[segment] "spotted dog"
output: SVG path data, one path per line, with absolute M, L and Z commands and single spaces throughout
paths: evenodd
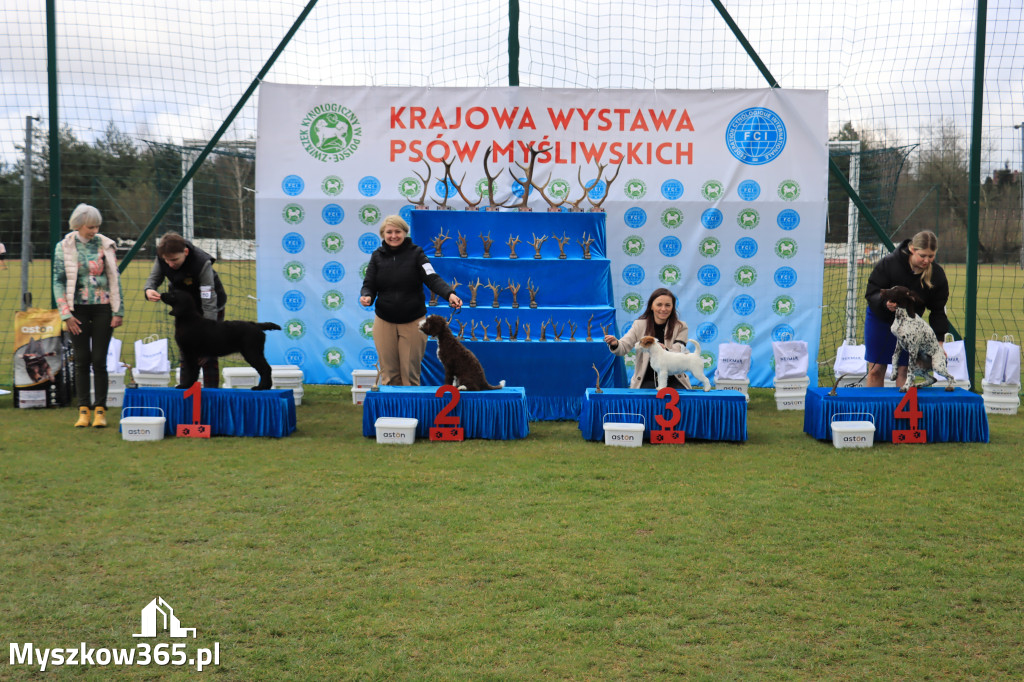
M 915 303 L 921 303 L 920 298 L 906 287 L 895 286 L 881 291 L 882 303 L 891 301 L 896 303 L 895 319 L 890 329 L 898 341 L 892 359 L 892 373 L 890 379 L 895 380 L 897 373 L 897 363 L 901 351 L 906 351 L 909 358 L 909 366 L 905 384 L 899 388 L 900 392 L 906 392 L 913 385 L 915 377 L 923 377 L 926 381 L 921 387 L 929 386 L 938 380 L 926 371 L 931 370 L 947 379 L 946 391 L 953 391 L 955 387 L 955 379 L 948 373 L 946 365 L 946 356 L 933 330 L 915 311 Z

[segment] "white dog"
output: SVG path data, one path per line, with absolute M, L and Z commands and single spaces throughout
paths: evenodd
M 675 352 L 665 349 L 654 337 L 646 336 L 639 340 L 635 347 L 638 352 L 647 352 L 650 356 L 650 364 L 656 375 L 656 386 L 659 390 L 667 386 L 669 375 L 681 374 L 687 371 L 702 382 L 705 392 L 710 391 L 710 383 L 704 372 L 704 362 L 701 352 L 700 344 L 694 339 L 689 340 L 696 348 L 696 352 Z

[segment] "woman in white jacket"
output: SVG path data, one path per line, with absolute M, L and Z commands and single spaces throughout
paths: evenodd
M 665 347 L 671 351 L 681 352 L 685 349 L 688 338 L 688 328 L 685 322 L 678 319 L 676 311 L 676 297 L 667 288 L 658 288 L 650 295 L 645 311 L 632 325 L 629 331 L 620 339 L 610 334 L 603 337 L 611 352 L 619 356 L 624 356 L 634 349 L 635 344 L 644 336 L 653 336 Z M 634 371 L 629 388 L 656 388 L 656 377 L 649 363 L 649 353 L 636 353 Z M 668 386 L 678 389 L 691 389 L 688 376 L 684 374 L 670 376 Z

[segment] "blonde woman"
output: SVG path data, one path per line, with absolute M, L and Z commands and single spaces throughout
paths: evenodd
M 102 218 L 97 208 L 81 203 L 73 211 L 69 220 L 71 231 L 55 247 L 52 278 L 53 292 L 61 317 L 72 336 L 75 375 L 76 397 L 79 415 L 75 427 L 88 427 L 92 416 L 92 427 L 105 427 L 108 380 L 106 361 L 108 346 L 114 329 L 121 326 L 123 318 L 123 300 L 116 260 L 114 241 L 98 233 Z M 95 400 L 90 403 L 90 367 L 93 375 Z
M 420 385 L 421 363 L 428 338 L 419 330 L 419 323 L 426 317 L 426 301 L 423 288 L 424 284 L 458 310 L 462 304 L 454 289 L 435 272 L 423 250 L 413 243 L 409 235 L 409 226 L 400 216 L 392 215 L 383 219 L 379 232 L 383 243 L 372 253 L 361 290 L 360 304 L 367 307 L 376 300 L 373 336 L 380 364 L 380 385 L 401 385 L 416 386 Z
M 882 303 L 880 291 L 898 285 L 907 287 L 924 302 L 917 306 L 917 314 L 922 316 L 929 310 L 928 322 L 940 343 L 949 329 L 945 308 L 949 297 L 949 286 L 945 272 L 935 260 L 938 246 L 936 235 L 929 231 L 922 231 L 901 243 L 898 248 L 881 259 L 869 277 L 865 297 L 868 303 L 864 324 L 865 356 L 869 367 L 866 383 L 867 387 L 883 387 L 886 368 L 891 361 L 897 341 L 890 328 L 895 317 L 895 302 Z M 897 385 L 901 386 L 905 383 L 908 364 L 906 353 L 902 353 L 897 363 Z

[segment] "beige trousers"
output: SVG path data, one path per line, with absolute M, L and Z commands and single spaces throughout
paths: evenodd
M 380 385 L 399 385 L 416 386 L 420 385 L 421 364 L 428 338 L 418 329 L 423 317 L 408 323 L 398 324 L 387 322 L 375 315 L 373 331 L 373 337 L 380 364 Z

